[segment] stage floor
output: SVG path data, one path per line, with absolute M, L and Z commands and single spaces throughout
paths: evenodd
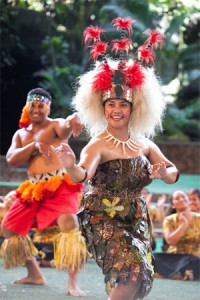
M 68 296 L 66 292 L 67 279 L 68 275 L 64 272 L 59 272 L 52 268 L 42 268 L 42 272 L 46 278 L 46 283 L 44 286 L 24 285 L 17 285 L 11 284 L 12 281 L 18 278 L 26 276 L 26 269 L 22 267 L 11 270 L 4 270 L 2 262 L 0 259 L 0 300 L 36 300 L 34 299 L 42 300 L 73 300 L 77 299 L 92 300 L 107 300 L 108 298 L 104 290 L 103 276 L 99 267 L 95 263 L 93 259 L 89 259 L 86 266 L 85 271 L 80 272 L 78 279 L 78 283 L 81 289 L 85 290 L 87 294 L 85 298 L 79 298 Z M 198 300 L 200 293 L 200 286 L 199 282 L 195 282 L 161 279 L 155 279 L 153 288 L 150 294 L 144 299 L 151 300 Z

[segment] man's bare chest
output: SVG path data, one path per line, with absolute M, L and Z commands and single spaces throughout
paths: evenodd
M 26 130 L 21 137 L 22 146 L 24 146 L 32 142 L 39 142 L 48 144 L 52 144 L 56 139 L 56 136 L 54 130 L 50 129 L 52 130 L 45 128 L 41 128 L 43 129 L 33 130 Z

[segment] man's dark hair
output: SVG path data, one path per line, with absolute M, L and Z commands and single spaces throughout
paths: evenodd
M 196 188 L 193 188 L 189 190 L 188 194 L 190 195 L 191 194 L 196 194 L 200 199 L 200 189 Z
M 52 98 L 51 95 L 47 91 L 42 88 L 35 88 L 31 90 L 30 90 L 27 95 L 27 97 L 33 94 L 38 94 L 44 96 L 46 96 L 51 102 Z

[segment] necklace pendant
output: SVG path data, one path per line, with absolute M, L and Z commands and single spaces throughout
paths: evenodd
M 124 155 L 127 155 L 126 151 L 126 147 L 132 151 L 134 151 L 138 150 L 139 146 L 140 145 L 137 145 L 131 137 L 126 141 L 121 141 L 113 136 L 107 129 L 107 134 L 104 138 L 107 142 L 112 141 L 115 147 L 116 148 L 120 146 L 121 144 L 122 146 L 122 150 Z

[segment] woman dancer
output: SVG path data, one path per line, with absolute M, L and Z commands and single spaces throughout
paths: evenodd
M 119 61 L 113 61 L 104 56 L 101 62 L 96 64 L 94 69 L 80 77 L 78 90 L 73 100 L 73 106 L 79 113 L 82 121 L 92 138 L 82 151 L 79 163 L 77 165 L 75 156 L 69 145 L 63 144 L 55 150 L 64 162 L 70 177 L 77 182 L 89 181 L 89 191 L 84 195 L 79 213 L 82 229 L 82 233 L 85 237 L 90 251 L 105 276 L 106 290 L 111 300 L 125 300 L 138 299 L 147 295 L 151 289 L 153 278 L 153 270 L 151 260 L 152 253 L 151 248 L 151 224 L 145 201 L 141 193 L 142 189 L 151 183 L 152 179 L 160 179 L 169 184 L 174 183 L 178 177 L 178 171 L 172 162 L 167 159 L 158 148 L 147 136 L 153 136 L 157 127 L 161 127 L 161 120 L 164 108 L 164 104 L 160 87 L 153 70 L 142 66 L 142 60 L 153 60 L 154 56 L 152 51 L 155 45 L 163 42 L 163 36 L 155 32 L 148 31 L 150 38 L 138 50 L 140 61 L 128 63 L 125 59 L 122 52 L 128 52 L 130 44 L 130 34 L 134 20 L 117 18 L 112 22 L 118 29 L 122 29 L 122 40 L 112 42 L 112 49 L 121 52 Z M 105 30 L 91 26 L 84 31 L 84 39 L 86 43 L 94 39 L 91 56 L 94 60 L 105 51 L 108 45 L 100 40 L 100 34 Z M 126 31 L 129 38 L 124 37 Z

